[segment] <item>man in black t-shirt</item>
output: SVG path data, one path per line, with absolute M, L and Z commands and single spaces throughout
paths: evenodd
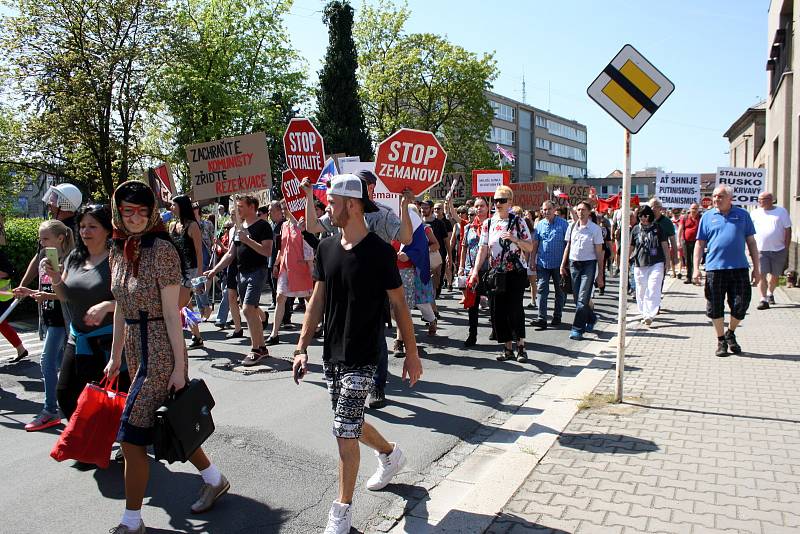
M 338 498 L 331 507 L 328 528 L 335 532 L 349 532 L 351 523 L 351 506 L 359 465 L 359 441 L 374 449 L 378 460 L 378 470 L 367 482 L 366 487 L 372 491 L 383 489 L 406 462 L 399 446 L 385 440 L 375 428 L 364 420 L 364 404 L 373 385 L 373 375 L 377 367 L 382 343 L 384 311 L 387 299 L 394 309 L 396 322 L 406 345 L 406 356 L 403 366 L 403 379 L 408 376 L 412 387 L 422 374 L 410 313 L 407 307 L 393 247 L 368 230 L 364 217 L 365 212 L 375 212 L 379 209 L 368 197 L 366 182 L 351 173 L 335 177 L 328 191 L 328 213 L 333 224 L 341 229 L 341 235 L 332 236 L 320 241 L 315 261 L 314 277 L 317 282 L 307 310 L 293 365 L 295 382 L 306 374 L 308 357 L 306 351 L 324 311 L 325 333 L 323 352 L 323 368 L 334 411 L 333 432 L 337 439 L 341 477 Z
M 424 222 L 430 226 L 439 245 L 439 250 L 442 260 L 442 264 L 435 268 L 431 269 L 431 278 L 434 282 L 434 287 L 437 299 L 440 296 L 444 269 L 447 257 L 447 248 L 446 244 L 449 244 L 452 230 L 452 225 L 448 226 L 450 222 L 439 218 L 434 212 L 434 203 L 430 199 L 422 202 L 422 213 Z
M 251 338 L 251 351 L 242 363 L 246 366 L 253 366 L 269 354 L 264 344 L 263 330 L 266 319 L 263 311 L 259 309 L 260 297 L 268 275 L 267 263 L 272 251 L 273 232 L 270 224 L 257 216 L 258 198 L 245 194 L 236 197 L 236 210 L 242 223 L 241 227 L 235 235 L 233 245 L 214 268 L 203 274 L 211 278 L 235 260 L 238 266 L 238 293 L 243 306 L 243 312 L 246 317 Z

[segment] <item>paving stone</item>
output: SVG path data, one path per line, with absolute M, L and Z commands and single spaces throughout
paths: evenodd
M 627 356 L 639 370 L 626 373 L 625 398 L 642 397 L 644 406 L 623 414 L 599 408 L 579 413 L 563 432 L 570 440 L 555 444 L 519 494 L 531 511 L 538 502 L 549 507 L 521 515 L 511 532 L 537 532 L 541 526 L 577 533 L 632 532 L 694 534 L 755 532 L 761 534 L 800 532 L 800 428 L 793 421 L 800 420 L 800 403 L 796 403 L 800 371 L 797 361 L 775 357 L 714 359 L 713 331 L 703 318 L 705 302 L 700 288 L 666 285 L 663 306 L 667 312 L 658 318 L 659 329 L 631 331 Z M 751 313 L 736 334 L 744 346 L 770 347 L 760 351 L 776 355 L 797 353 L 796 344 L 784 334 L 800 325 L 800 306 L 775 309 L 770 315 Z M 607 373 L 595 391 L 606 394 L 614 391 L 614 373 Z M 602 356 L 604 365 L 611 362 L 611 352 Z M 781 289 L 781 300 L 789 297 Z

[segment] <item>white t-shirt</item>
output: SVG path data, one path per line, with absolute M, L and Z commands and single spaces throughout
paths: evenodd
M 604 245 L 602 229 L 590 220 L 586 226 L 581 226 L 579 221 L 574 222 L 569 228 L 564 240 L 570 243 L 569 259 L 573 261 L 584 261 L 597 260 L 595 245 Z
M 755 209 L 750 215 L 756 230 L 755 237 L 759 251 L 782 251 L 785 247 L 785 242 L 784 237 L 786 228 L 791 228 L 791 221 L 788 212 L 782 207 L 773 205 L 773 209 L 767 211 L 762 208 Z

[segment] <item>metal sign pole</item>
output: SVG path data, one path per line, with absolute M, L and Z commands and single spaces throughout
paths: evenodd
M 620 267 L 618 305 L 618 339 L 616 367 L 615 402 L 620 403 L 623 398 L 623 380 L 626 337 L 627 305 L 627 284 L 629 275 L 630 223 L 631 177 L 631 132 L 625 128 L 625 163 L 622 184 L 622 211 L 620 223 L 621 231 Z

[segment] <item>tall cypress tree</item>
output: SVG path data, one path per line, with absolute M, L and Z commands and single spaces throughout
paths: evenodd
M 317 92 L 318 109 L 316 116 L 316 125 L 324 137 L 326 149 L 329 153 L 343 153 L 360 156 L 362 161 L 371 161 L 373 157 L 372 145 L 365 125 L 363 109 L 358 92 L 358 83 L 356 77 L 357 55 L 352 33 L 354 11 L 347 0 L 333 0 L 326 5 L 323 19 L 329 30 L 329 42 L 324 65 L 319 74 L 319 88 Z

